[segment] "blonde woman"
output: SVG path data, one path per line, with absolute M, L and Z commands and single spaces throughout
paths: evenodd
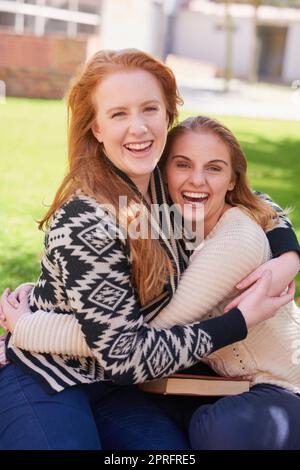
M 165 175 L 170 195 L 181 211 L 190 206 L 193 220 L 200 205 L 204 210 L 204 243 L 196 249 L 190 259 L 189 266 L 182 277 L 177 290 L 169 304 L 151 321 L 151 326 L 165 328 L 224 315 L 224 308 L 230 301 L 231 308 L 242 300 L 231 302 L 238 292 L 235 286 L 255 269 L 268 261 L 272 256 L 268 239 L 265 233 L 279 222 L 273 209 L 249 189 L 246 175 L 247 163 L 239 143 L 231 131 L 221 123 L 208 117 L 199 116 L 186 120 L 170 131 L 167 145 L 160 166 Z M 298 434 L 300 422 L 300 371 L 295 349 L 300 342 L 300 314 L 294 301 L 279 309 L 275 317 L 251 328 L 246 339 L 223 348 L 202 359 L 221 375 L 233 377 L 240 376 L 250 379 L 251 391 L 238 396 L 228 397 L 209 405 L 201 406 L 195 411 L 190 424 L 190 440 L 194 449 L 300 449 Z M 288 271 L 296 273 L 300 267 L 299 255 L 288 253 L 280 275 L 284 278 Z M 286 286 L 278 281 L 272 284 L 271 294 L 280 294 Z M 263 273 L 263 265 L 256 274 Z

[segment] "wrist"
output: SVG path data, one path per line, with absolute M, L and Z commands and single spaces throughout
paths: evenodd
M 18 327 L 22 321 L 23 318 L 29 316 L 27 315 L 31 315 L 33 313 L 29 310 L 24 313 L 23 313 L 10 325 L 10 329 L 9 330 L 11 334 L 15 334 Z

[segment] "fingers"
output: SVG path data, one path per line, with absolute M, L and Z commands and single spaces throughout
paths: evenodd
M 273 298 L 274 306 L 278 309 L 285 305 L 293 300 L 295 295 L 296 285 L 294 281 L 292 281 L 289 285 L 286 293 L 278 297 L 275 297 Z
M 1 296 L 0 302 L 2 306 L 3 304 L 3 303 L 7 302 L 7 298 L 9 294 L 10 296 L 10 289 L 8 288 L 6 288 Z
M 13 292 L 12 294 L 9 288 L 6 288 L 2 295 L 0 302 L 3 308 L 2 309 L 3 312 L 6 312 L 10 310 L 8 309 L 12 307 L 17 310 L 20 306 L 20 302 L 17 301 L 15 296 Z
M 286 293 L 283 294 L 279 296 L 275 296 L 270 298 L 273 308 L 275 312 L 274 313 L 280 309 L 282 307 L 293 300 L 295 295 L 296 286 L 294 281 L 292 281 L 289 285 Z
M 3 297 L 7 297 L 11 292 L 9 288 L 6 288 L 3 292 L 2 297 L 1 295 L 1 299 Z
M 14 295 L 19 302 L 20 296 L 23 293 L 21 292 L 26 292 L 27 296 L 30 293 L 33 288 L 33 284 L 25 284 L 20 286 L 15 290 Z
M 237 307 L 242 300 L 248 295 L 252 292 L 254 291 L 256 284 L 253 284 L 255 285 L 249 288 L 241 294 L 233 299 L 229 304 L 228 303 L 224 309 L 224 313 L 226 313 L 230 310 Z
M 1 304 L 0 305 L 0 327 L 1 327 L 6 330 L 6 326 L 5 324 L 6 318 L 3 311 Z
M 8 307 L 8 310 L 10 306 L 10 308 L 12 307 L 10 303 L 9 304 L 7 295 L 3 294 L 1 298 L 1 305 L 4 312 L 5 312 Z
M 19 303 L 14 293 L 11 293 L 7 298 L 8 302 L 15 308 L 18 308 L 19 304 Z
M 261 277 L 261 273 L 259 269 L 257 269 L 252 273 L 241 281 L 236 285 L 236 288 L 241 289 L 245 289 L 249 287 Z
M 18 307 L 19 305 L 21 309 L 27 308 L 29 306 L 28 297 L 28 292 L 24 290 L 25 291 L 22 291 L 20 295 Z
M 292 280 L 288 286 L 287 296 L 288 295 L 293 295 L 293 299 L 295 294 L 296 288 L 296 284 L 295 280 Z
M 244 293 L 243 293 L 233 299 L 230 303 L 226 305 L 224 309 L 224 313 L 226 313 L 230 310 L 237 307 L 240 302 L 242 299 L 244 295 Z
M 269 270 L 265 270 L 261 275 L 260 280 L 259 278 L 255 286 L 255 290 L 256 290 L 258 294 L 262 295 L 267 296 L 268 291 L 270 287 L 272 280 L 272 272 Z

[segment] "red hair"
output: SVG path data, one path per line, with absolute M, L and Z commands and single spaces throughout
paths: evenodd
M 52 204 L 44 217 L 39 224 L 40 229 L 48 226 L 55 212 L 71 197 L 79 190 L 94 198 L 100 203 L 108 203 L 113 205 L 118 216 L 119 196 L 127 196 L 128 205 L 137 201 L 137 196 L 129 186 L 113 172 L 103 155 L 102 147 L 93 135 L 92 128 L 97 114 L 93 100 L 94 91 L 104 78 L 113 73 L 126 70 L 139 69 L 149 72 L 157 79 L 161 87 L 169 120 L 170 128 L 178 117 L 177 105 L 182 103 L 179 95 L 174 75 L 170 68 L 148 54 L 134 49 L 118 51 L 99 51 L 86 63 L 72 81 L 67 95 L 68 115 L 68 158 L 69 166 L 67 174 L 59 187 Z M 172 268 L 170 261 L 158 240 L 146 239 L 131 239 L 129 233 L 129 241 L 132 259 L 132 277 L 142 305 L 146 304 L 161 294 Z

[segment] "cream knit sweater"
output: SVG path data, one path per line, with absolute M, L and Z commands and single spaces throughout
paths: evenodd
M 222 315 L 224 306 L 238 294 L 234 286 L 243 278 L 271 257 L 268 240 L 262 228 L 239 208 L 232 208 L 226 211 L 200 247 L 192 255 L 189 266 L 182 276 L 177 291 L 168 305 L 152 320 L 150 325 L 159 328 L 168 328 L 176 324 L 185 324 Z M 204 359 L 218 374 L 226 376 L 243 376 L 249 378 L 252 385 L 259 383 L 271 383 L 300 394 L 300 352 L 300 312 L 293 301 L 279 310 L 276 316 L 254 327 L 250 330 L 246 339 L 218 350 Z M 74 317 L 39 312 L 35 312 L 34 318 L 29 314 L 18 323 L 13 336 L 14 344 L 22 349 L 39 352 L 61 353 L 80 356 L 93 355 L 86 344 L 80 328 Z

